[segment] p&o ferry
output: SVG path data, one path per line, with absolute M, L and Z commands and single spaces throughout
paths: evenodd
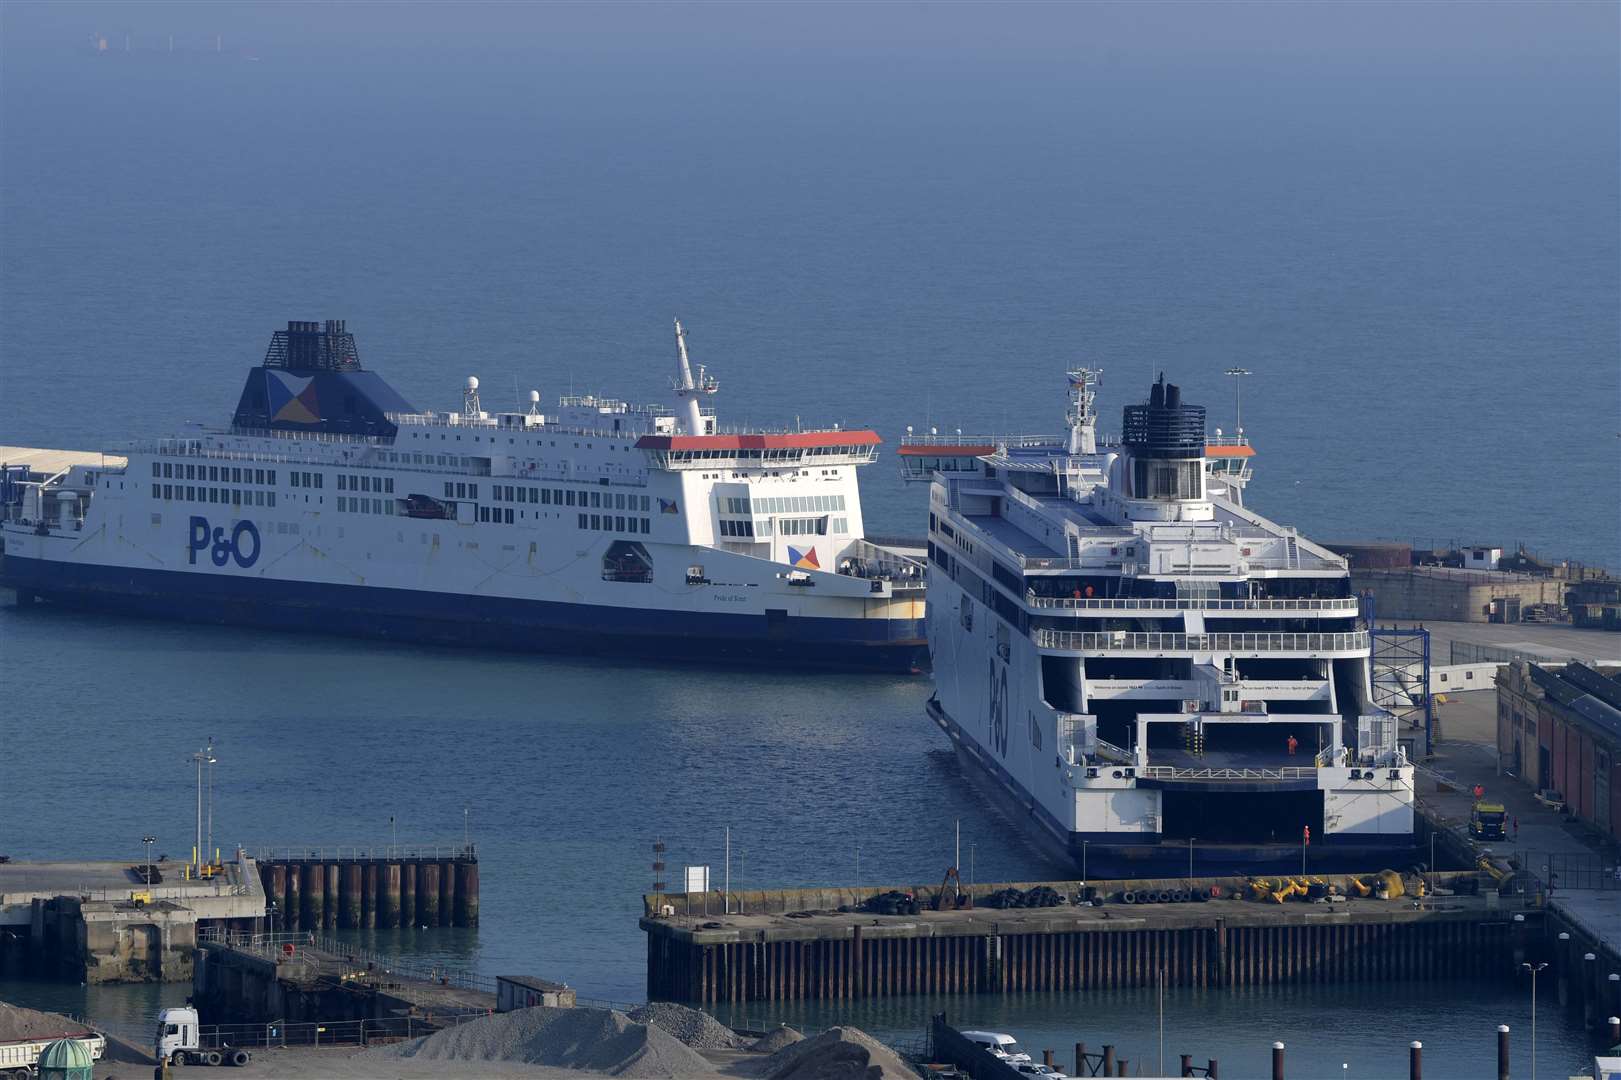
M 549 411 L 532 390 L 527 411 L 488 411 L 481 405 L 477 377 L 468 377 L 459 410 L 420 412 L 360 360 L 353 336 L 342 321 L 294 322 L 275 332 L 262 365 L 250 369 L 229 427 L 132 446 L 118 456 L 87 457 L 45 474 L 13 465 L 0 470 L 4 583 L 19 599 L 183 619 L 511 649 L 560 650 L 799 667 L 915 671 L 923 665 L 924 566 L 902 552 L 865 540 L 856 469 L 874 460 L 880 438 L 871 430 L 724 431 L 705 401 L 718 390 L 714 376 L 689 361 L 683 328 L 676 322 L 675 409 L 570 395 Z
M 1068 432 L 1056 437 L 907 437 L 899 451 L 907 479 L 930 482 L 928 638 L 937 690 L 927 709 L 968 769 L 1049 853 L 1098 878 L 1342 868 L 1373 869 L 1414 856 L 1414 770 L 1398 741 L 1395 717 L 1372 702 L 1370 629 L 1342 558 L 1243 506 L 1253 449 L 1243 436 L 1207 439 L 1204 408 L 1182 402 L 1179 388 L 1159 378 L 1145 403 L 1126 405 L 1121 439 L 1109 445 L 1095 433 L 1096 370 L 1068 373 Z

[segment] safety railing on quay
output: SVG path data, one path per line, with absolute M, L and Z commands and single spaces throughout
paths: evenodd
M 478 859 L 476 842 L 458 842 L 423 844 L 356 845 L 309 844 L 305 845 L 260 845 L 249 852 L 255 860 L 292 862 L 305 861 L 395 861 L 400 860 L 453 861 Z
M 199 1047 L 206 1050 L 336 1046 L 365 1046 L 401 1042 L 488 1015 L 488 1010 L 438 1010 L 430 1016 L 416 1017 L 411 1016 L 339 1021 L 289 1023 L 280 1020 L 261 1024 L 206 1025 L 199 1027 Z
M 382 979 L 403 979 L 495 994 L 495 979 L 464 968 L 407 960 L 373 951 L 327 935 L 310 932 L 241 933 L 214 927 L 204 927 L 198 934 L 199 942 L 287 962 L 303 963 L 309 972 Z M 311 957 L 306 955 L 307 949 L 323 955 Z M 343 970 L 330 972 L 325 969 L 334 965 Z
M 1371 646 L 1368 632 L 1288 633 L 1225 633 L 1191 634 L 1168 632 L 1086 631 L 1056 631 L 1037 628 L 1031 631 L 1037 647 L 1085 652 L 1211 652 L 1234 653 L 1259 652 L 1344 652 L 1367 651 Z

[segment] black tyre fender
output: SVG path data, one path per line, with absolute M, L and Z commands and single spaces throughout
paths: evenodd
M 1138 901 L 1137 893 L 1131 890 L 1127 890 L 1122 893 L 1122 901 L 1127 904 L 1136 904 Z

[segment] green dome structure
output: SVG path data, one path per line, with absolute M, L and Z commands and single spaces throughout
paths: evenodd
M 87 1044 L 81 1040 L 66 1038 L 53 1041 L 41 1053 L 37 1064 L 39 1080 L 92 1080 L 93 1059 L 92 1052 Z

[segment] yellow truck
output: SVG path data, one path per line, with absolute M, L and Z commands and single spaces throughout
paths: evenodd
M 1506 840 L 1506 830 L 1507 816 L 1505 807 L 1500 804 L 1480 801 L 1474 803 L 1469 822 L 1469 833 L 1471 838 L 1479 840 Z

